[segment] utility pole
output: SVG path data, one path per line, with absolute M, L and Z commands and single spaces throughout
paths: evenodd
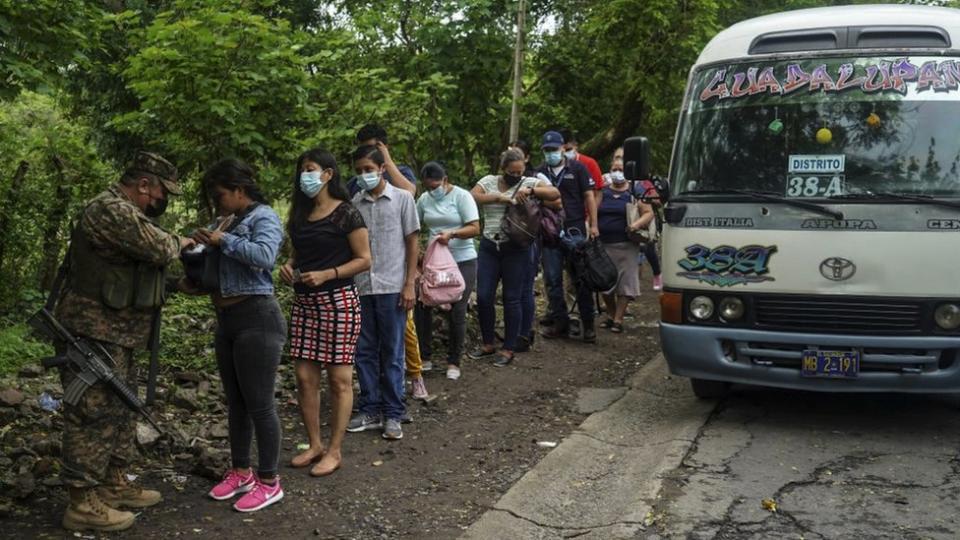
M 514 74 L 511 113 L 509 135 L 509 143 L 517 140 L 519 133 L 519 100 L 521 96 L 522 82 L 522 67 L 524 51 L 524 45 L 523 41 L 525 18 L 525 0 L 519 0 L 518 4 L 517 23 L 517 31 L 514 55 Z

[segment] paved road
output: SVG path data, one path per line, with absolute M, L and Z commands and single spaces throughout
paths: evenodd
M 656 521 L 640 538 L 658 536 L 674 538 L 960 538 L 960 520 L 957 513 L 960 490 L 960 414 L 955 397 L 835 395 L 748 388 L 721 402 L 703 427 L 680 467 L 666 475 L 655 513 Z M 777 512 L 763 508 L 762 499 L 773 499 Z
M 632 378 L 623 396 L 592 416 L 509 491 L 463 535 L 467 539 L 500 538 L 535 539 L 558 538 L 721 539 L 814 538 L 872 539 L 883 538 L 960 538 L 960 459 L 960 411 L 957 398 L 937 397 L 816 394 L 741 387 L 720 403 L 694 399 L 684 379 L 669 376 L 661 357 Z

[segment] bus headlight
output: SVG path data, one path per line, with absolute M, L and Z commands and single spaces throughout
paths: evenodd
M 689 312 L 692 318 L 699 321 L 704 321 L 709 319 L 713 316 L 715 308 L 713 300 L 706 296 L 696 296 L 690 301 Z
M 745 307 L 744 303 L 740 298 L 734 297 L 727 297 L 722 299 L 719 305 L 719 315 L 724 321 L 731 322 L 741 320 L 745 313 Z
M 941 329 L 948 330 L 955 330 L 960 327 L 960 307 L 956 304 L 942 304 L 935 309 L 934 316 L 935 322 Z

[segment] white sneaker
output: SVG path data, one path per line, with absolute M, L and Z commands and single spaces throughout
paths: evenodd
M 433 365 L 432 361 L 428 360 L 424 361 L 422 361 L 421 370 L 423 372 L 425 372 L 432 371 L 434 366 Z
M 423 400 L 427 399 L 429 396 L 422 376 L 411 380 L 412 389 L 413 387 L 412 396 L 414 399 Z
M 458 380 L 461 375 L 461 371 L 459 367 L 451 364 L 447 368 L 446 377 L 450 380 Z

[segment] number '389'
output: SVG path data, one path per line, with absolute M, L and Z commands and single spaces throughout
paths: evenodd
M 677 263 L 687 271 L 705 270 L 718 273 L 735 272 L 742 274 L 754 274 L 761 275 L 769 272 L 769 262 L 771 255 L 777 251 L 777 246 L 769 246 L 751 245 L 739 248 L 723 245 L 712 249 L 702 245 L 697 244 L 684 248 L 688 256 Z

